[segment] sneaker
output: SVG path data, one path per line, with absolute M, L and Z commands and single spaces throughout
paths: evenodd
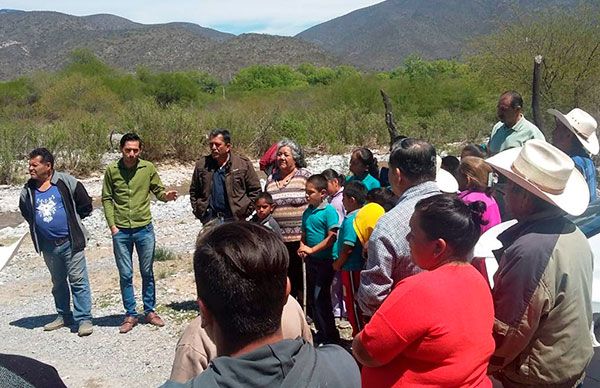
M 93 332 L 93 326 L 91 321 L 89 320 L 85 320 L 80 322 L 78 330 L 78 336 L 82 337 L 91 335 Z
M 119 329 L 119 332 L 123 334 L 127 333 L 130 331 L 137 325 L 138 321 L 137 317 L 131 316 L 126 316 L 124 320 Z
M 336 319 L 336 326 L 340 329 L 348 329 L 352 327 L 349 321 L 346 320 L 342 318 L 343 319 Z
M 165 324 L 161 317 L 156 313 L 153 311 L 149 313 L 145 316 L 146 323 L 159 327 L 163 327 Z
M 44 326 L 44 331 L 53 331 L 72 324 L 73 323 L 72 319 L 66 318 L 66 319 L 61 315 L 57 315 L 56 319 L 53 321 L 49 323 Z

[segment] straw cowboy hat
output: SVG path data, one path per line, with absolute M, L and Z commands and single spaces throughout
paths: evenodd
M 574 163 L 570 157 L 549 143 L 538 139 L 533 139 L 526 142 L 523 147 L 509 149 L 485 160 L 489 164 L 511 181 L 535 195 L 555 205 L 569 214 L 576 216 L 582 214 L 586 209 L 589 203 L 589 191 L 585 179 L 575 167 Z
M 445 193 L 456 193 L 459 189 L 458 183 L 454 176 L 449 172 L 441 168 L 442 160 L 438 154 L 436 157 L 436 182 L 438 186 L 439 190 Z
M 585 149 L 593 155 L 598 155 L 600 148 L 596 133 L 597 125 L 596 120 L 588 113 L 578 108 L 575 108 L 565 115 L 559 111 L 554 109 L 548 109 L 548 113 L 552 114 L 564 124 L 570 131 L 574 133 Z

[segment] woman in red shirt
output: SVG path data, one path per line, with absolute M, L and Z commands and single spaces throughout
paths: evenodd
M 486 374 L 487 366 L 494 349 L 492 330 L 494 320 L 493 303 L 489 288 L 484 277 L 466 261 L 479 237 L 485 204 L 477 202 L 467 205 L 454 195 L 441 194 L 418 201 L 410 221 L 411 232 L 406 237 L 410 245 L 412 261 L 426 271 L 400 281 L 368 324 L 354 339 L 353 352 L 357 360 L 364 365 L 362 372 L 363 387 L 437 386 L 442 387 L 492 387 L 491 383 Z

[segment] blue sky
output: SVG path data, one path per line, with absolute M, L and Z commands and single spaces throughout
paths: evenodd
M 265 33 L 281 35 L 294 35 L 309 27 L 361 8 L 381 2 L 381 0 L 297 0 L 293 1 L 275 0 L 244 1 L 240 0 L 175 0 L 170 2 L 154 0 L 107 0 L 103 1 L 69 0 L 48 1 L 34 0 L 1 0 L 0 8 L 27 10 L 45 10 L 61 12 L 79 16 L 101 13 L 111 13 L 138 22 L 148 24 L 180 21 L 194 23 L 223 31 L 237 34 L 247 32 Z

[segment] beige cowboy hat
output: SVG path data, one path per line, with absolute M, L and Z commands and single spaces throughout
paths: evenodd
M 457 193 L 459 187 L 457 181 L 453 175 L 449 172 L 441 168 L 442 158 L 438 155 L 436 155 L 436 182 L 438 186 L 439 190 L 445 193 Z
M 535 195 L 555 205 L 569 214 L 576 216 L 582 214 L 588 206 L 590 197 L 587 184 L 583 176 L 575 167 L 574 163 L 570 157 L 551 144 L 539 139 L 533 139 L 526 142 L 523 147 L 509 149 L 487 159 L 485 161 L 511 181 Z
M 578 108 L 575 108 L 565 115 L 555 109 L 548 109 L 548 113 L 552 114 L 562 122 L 568 129 L 574 133 L 585 149 L 593 155 L 597 155 L 600 150 L 598 139 L 596 134 L 597 124 L 596 120 L 588 113 Z

